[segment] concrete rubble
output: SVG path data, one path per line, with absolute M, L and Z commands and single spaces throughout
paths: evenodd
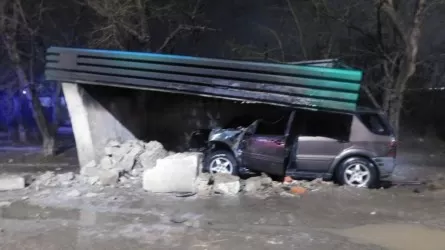
M 143 188 L 148 191 L 155 192 L 195 192 L 196 188 L 195 184 L 200 168 L 202 160 L 202 153 L 178 153 L 162 159 L 157 159 L 155 166 L 144 171 L 143 178 Z
M 239 177 L 228 174 L 218 174 L 213 177 L 213 193 L 231 196 L 237 195 L 240 192 L 241 188 L 240 178 Z
M 73 187 L 72 192 L 66 193 L 66 197 L 73 197 L 84 196 L 77 189 L 81 185 L 121 187 L 136 189 L 142 188 L 147 191 L 161 193 L 181 193 L 189 196 L 195 194 L 199 197 L 206 197 L 214 195 L 235 196 L 240 194 L 262 198 L 270 196 L 286 196 L 293 197 L 301 195 L 308 191 L 314 191 L 332 184 L 318 179 L 311 181 L 296 181 L 289 177 L 285 178 L 283 182 L 274 180 L 265 174 L 241 180 L 239 177 L 227 174 L 212 174 L 202 172 L 203 154 L 195 152 L 179 153 L 168 152 L 158 141 L 145 142 L 133 140 L 122 143 L 113 140 L 108 143 L 104 150 L 104 156 L 98 162 L 93 161 L 81 167 L 79 175 L 72 172 L 60 173 L 48 171 L 36 177 L 30 186 L 38 190 L 42 187 Z M 25 180 L 18 178 L 9 181 L 15 181 L 16 187 L 8 182 L 0 183 L 0 190 L 25 187 Z M 86 195 L 90 192 L 82 192 Z M 8 187 L 2 186 L 8 184 Z
M 5 191 L 22 189 L 25 188 L 26 184 L 26 182 L 25 177 L 21 176 L 0 176 L 0 191 Z
M 80 174 L 88 179 L 87 182 L 92 185 L 97 184 L 105 186 L 115 185 L 119 182 L 129 184 L 131 181 L 133 184 L 140 183 L 143 171 L 146 169 L 151 169 L 156 165 L 156 161 L 165 157 L 169 154 L 164 148 L 162 144 L 156 141 L 145 143 L 141 141 L 131 140 L 122 143 L 122 144 L 112 139 L 104 149 L 104 156 L 97 164 L 94 160 L 81 168 Z

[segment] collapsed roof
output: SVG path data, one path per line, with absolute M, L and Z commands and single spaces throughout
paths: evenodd
M 322 61 L 311 61 L 286 64 L 251 62 L 148 53 L 125 52 L 119 51 L 52 47 L 47 50 L 45 75 L 48 80 L 129 88 L 134 88 L 158 91 L 189 94 L 210 97 L 291 107 L 335 110 L 340 111 L 351 111 L 356 109 L 362 76 L 362 72 L 339 66 L 334 60 Z

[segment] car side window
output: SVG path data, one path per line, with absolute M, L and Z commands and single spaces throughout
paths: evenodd
M 260 120 L 258 123 L 255 133 L 257 135 L 284 135 L 288 119 L 289 118 L 285 116 L 276 121 L 272 121 Z
M 350 131 L 353 117 L 352 115 L 336 113 L 332 113 L 316 111 L 310 111 L 305 114 L 305 119 L 301 135 L 312 136 L 320 136 L 337 139 L 346 140 L 349 138 Z

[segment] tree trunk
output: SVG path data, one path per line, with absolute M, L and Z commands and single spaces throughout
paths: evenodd
M 28 138 L 28 134 L 26 128 L 24 119 L 23 114 L 23 103 L 28 101 L 24 96 L 19 93 L 18 100 L 18 105 L 17 124 L 17 129 L 19 142 L 25 144 L 29 142 Z
M 395 94 L 390 98 L 389 103 L 389 109 L 387 115 L 388 113 L 389 121 L 390 123 L 393 128 L 395 136 L 397 137 L 399 136 L 400 128 L 400 121 L 401 111 L 403 106 L 403 102 L 404 98 L 403 99 L 403 94 L 399 93 Z
M 55 91 L 52 97 L 52 122 L 51 126 L 56 135 L 58 130 L 59 125 L 60 115 L 60 110 L 61 102 L 60 104 L 61 85 L 57 83 L 56 82 Z
M 37 92 L 33 86 L 30 91 L 31 93 L 32 105 L 34 118 L 36 122 L 42 137 L 43 142 L 42 145 L 42 152 L 44 156 L 51 156 L 55 154 L 55 129 L 51 127 L 48 121 L 44 115 L 43 107 L 42 106 Z
M 412 27 L 408 32 L 407 25 L 403 22 L 403 18 L 398 15 L 397 6 L 395 6 L 393 1 L 380 1 L 382 9 L 388 16 L 393 24 L 393 26 L 402 39 L 405 47 L 403 52 L 403 56 L 398 67 L 398 73 L 396 77 L 393 77 L 394 81 L 394 88 L 392 88 L 389 107 L 389 119 L 397 137 L 399 135 L 401 110 L 402 110 L 405 91 L 408 82 L 414 74 L 416 70 L 416 64 L 421 33 L 421 28 L 422 20 L 424 16 L 427 2 L 426 0 L 416 0 L 414 8 L 414 14 L 412 22 Z

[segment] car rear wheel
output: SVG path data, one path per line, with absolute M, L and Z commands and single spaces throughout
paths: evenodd
M 373 188 L 378 180 L 377 172 L 372 162 L 367 159 L 359 157 L 355 157 L 346 160 L 341 163 L 337 172 L 337 179 L 342 185 L 346 185 L 354 187 L 367 188 Z
M 223 173 L 227 174 L 236 175 L 238 174 L 238 164 L 235 158 L 231 152 L 223 150 L 220 150 L 212 152 L 206 157 L 205 164 L 205 169 L 211 174 Z

